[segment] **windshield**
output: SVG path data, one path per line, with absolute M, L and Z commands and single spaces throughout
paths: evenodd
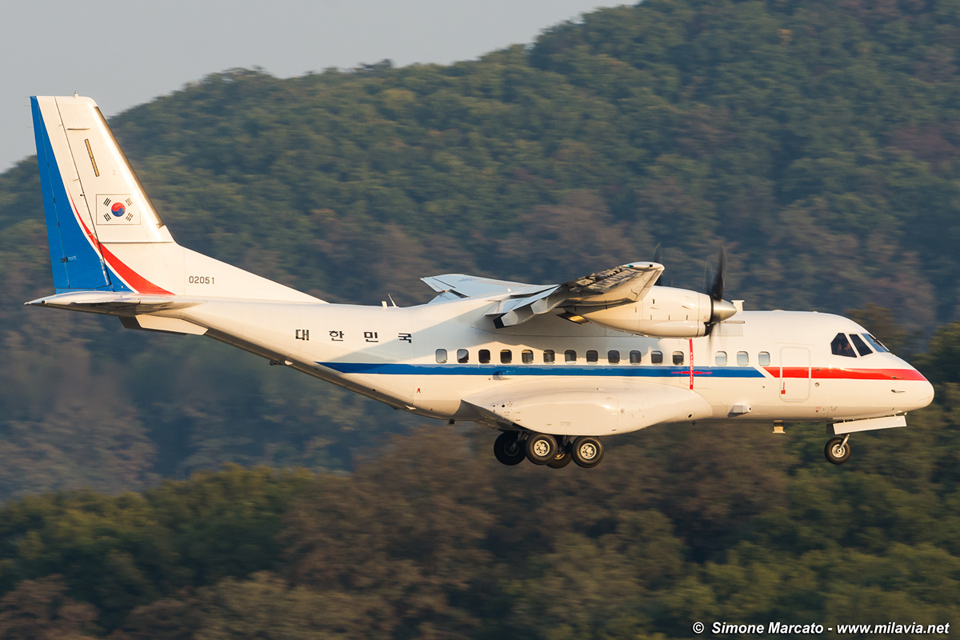
M 887 352 L 891 351 L 882 344 L 882 343 L 869 333 L 861 334 L 865 340 L 878 352 L 882 353 Z
M 860 356 L 864 356 L 868 355 L 872 353 L 872 351 L 857 334 L 851 334 L 851 338 L 855 347 Z

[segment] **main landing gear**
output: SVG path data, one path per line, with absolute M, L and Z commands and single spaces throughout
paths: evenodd
M 842 464 L 848 460 L 851 454 L 851 449 L 848 441 L 850 437 L 848 433 L 847 435 L 830 439 L 825 446 L 825 456 L 828 461 L 836 465 Z
M 494 454 L 498 461 L 509 466 L 519 464 L 525 458 L 534 464 L 547 466 L 551 468 L 561 468 L 566 466 L 572 461 L 582 468 L 596 467 L 602 461 L 604 454 L 603 444 L 598 438 L 591 436 L 583 436 L 572 439 L 566 436 L 556 436 L 531 432 L 505 431 L 494 442 Z

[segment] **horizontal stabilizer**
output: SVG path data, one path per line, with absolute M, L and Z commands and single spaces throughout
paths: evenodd
M 190 307 L 200 304 L 203 300 L 192 300 L 184 297 L 165 295 L 146 295 L 127 292 L 81 291 L 54 295 L 30 301 L 24 304 L 112 315 L 125 315 L 129 316 Z

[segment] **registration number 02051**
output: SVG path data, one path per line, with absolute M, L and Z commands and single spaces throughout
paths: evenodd
M 192 275 L 188 277 L 188 284 L 200 284 L 204 285 L 208 284 L 210 285 L 214 284 L 214 276 L 198 276 Z

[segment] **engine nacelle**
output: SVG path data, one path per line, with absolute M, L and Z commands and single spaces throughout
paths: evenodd
M 708 324 L 727 319 L 736 312 L 736 308 L 727 301 L 713 301 L 708 295 L 690 290 L 656 286 L 641 300 L 634 303 L 601 308 L 591 307 L 577 307 L 572 312 L 596 324 L 619 331 L 653 337 L 691 338 L 705 336 Z

